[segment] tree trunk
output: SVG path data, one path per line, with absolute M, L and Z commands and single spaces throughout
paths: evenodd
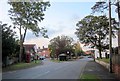
M 19 62 L 23 61 L 22 60 L 23 49 L 23 45 L 22 36 L 21 34 L 20 41 L 20 51 L 19 58 Z
M 101 48 L 100 46 L 99 48 L 99 53 L 100 59 L 102 59 Z
M 102 59 L 101 48 L 102 50 L 101 45 L 101 36 L 99 34 L 99 53 L 100 59 Z
M 24 42 L 27 30 L 27 28 L 25 28 L 25 31 L 23 35 L 22 36 L 21 29 L 21 24 L 20 27 L 20 51 L 19 58 L 19 62 L 23 61 L 22 60 L 23 50 L 23 42 Z

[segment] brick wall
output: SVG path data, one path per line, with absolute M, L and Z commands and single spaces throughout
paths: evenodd
M 120 80 L 120 65 L 116 64 L 113 64 L 113 71 Z

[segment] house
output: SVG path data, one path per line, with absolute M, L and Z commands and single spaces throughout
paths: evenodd
M 109 50 L 107 50 L 102 52 L 101 51 L 101 56 L 105 58 L 106 57 L 106 53 L 105 55 L 106 52 L 109 57 Z M 95 58 L 100 57 L 99 52 L 99 50 L 98 49 L 94 49 L 95 51 Z
M 35 54 L 33 53 L 37 52 L 36 44 L 25 44 L 23 45 L 25 49 L 25 52 L 29 52 Z
M 39 56 L 45 56 L 43 57 L 49 58 L 50 56 L 50 52 L 49 48 L 45 48 L 44 45 L 42 49 L 40 49 L 40 46 L 37 51 L 39 52 L 37 53 L 41 55 Z
M 120 81 L 120 30 L 119 28 L 118 35 L 118 54 L 113 54 L 112 57 L 112 69 L 115 74 L 116 74 Z
M 94 54 L 94 50 L 89 50 L 84 53 L 87 55 L 89 55 Z
M 37 54 L 37 49 L 36 44 L 23 44 L 24 49 L 25 51 L 25 55 L 23 55 L 23 59 L 27 60 L 28 63 L 28 59 L 29 57 L 29 62 L 34 60 L 34 56 L 36 52 Z M 28 56 L 28 54 L 29 54 L 29 55 Z

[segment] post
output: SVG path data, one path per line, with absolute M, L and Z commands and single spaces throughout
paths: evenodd
M 120 1 L 118 0 L 117 1 L 117 7 L 118 17 L 119 27 L 120 29 L 120 9 L 119 11 L 120 7 Z
M 111 20 L 111 0 L 109 0 L 109 48 L 110 60 L 110 65 L 109 72 L 112 73 L 112 33 Z

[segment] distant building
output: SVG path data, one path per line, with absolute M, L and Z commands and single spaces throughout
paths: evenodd
M 89 50 L 84 53 L 87 55 L 89 55 L 94 54 L 94 50 Z
M 37 52 L 38 50 L 38 54 L 40 54 L 40 56 L 45 56 L 43 57 L 49 58 L 50 56 L 50 52 L 49 48 L 46 48 L 43 46 L 42 50 L 39 46 L 38 48 Z
M 23 44 L 25 52 L 25 55 L 21 56 L 23 57 L 23 60 L 24 58 L 26 62 L 30 62 L 34 60 L 34 57 L 37 52 L 37 49 L 36 44 Z

